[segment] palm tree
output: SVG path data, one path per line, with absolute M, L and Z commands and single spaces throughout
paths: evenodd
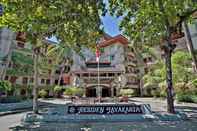
M 69 67 L 71 63 L 72 65 L 72 60 L 70 59 L 72 55 L 72 50 L 71 48 L 67 46 L 63 46 L 60 44 L 58 45 L 57 45 L 49 49 L 47 53 L 47 56 L 54 57 L 55 57 L 55 61 L 54 62 L 56 66 L 54 66 L 56 67 L 52 69 L 55 70 L 59 68 L 60 68 L 60 74 L 58 80 L 58 85 L 60 85 L 63 74 L 65 70 L 66 69 L 66 71 L 67 73 L 69 69 L 67 68 L 64 67 L 67 66 L 65 67 Z M 60 63 L 60 67 L 59 65 Z

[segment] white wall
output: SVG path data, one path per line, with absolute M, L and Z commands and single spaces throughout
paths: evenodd
M 0 32 L 0 55 L 1 57 L 5 57 L 8 53 L 10 49 L 10 47 L 13 41 L 14 36 L 15 36 L 13 32 L 6 28 L 2 28 Z
M 191 35 L 193 43 L 194 49 L 197 49 L 197 19 L 196 19 L 193 21 L 195 22 L 189 25 L 189 28 Z

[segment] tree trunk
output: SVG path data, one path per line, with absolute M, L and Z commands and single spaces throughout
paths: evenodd
M 185 31 L 186 36 L 185 37 L 187 42 L 186 43 L 189 51 L 192 57 L 192 59 L 194 63 L 194 71 L 197 72 L 197 59 L 195 55 L 194 50 L 193 44 L 190 32 L 186 21 L 184 21 L 183 24 Z
M 54 85 L 55 77 L 54 79 L 55 75 L 55 70 L 53 68 L 51 71 L 50 78 L 51 82 L 50 80 L 50 85 L 53 86 Z
M 33 112 L 37 114 L 38 112 L 38 99 L 37 101 L 38 97 L 37 91 L 38 85 L 38 53 L 34 51 L 34 79 L 33 94 Z
M 171 38 L 172 30 L 170 26 L 170 23 L 166 14 L 165 11 L 163 4 L 163 0 L 159 0 L 158 2 L 160 10 L 163 15 L 165 25 L 166 29 L 166 39 L 165 37 L 166 42 L 164 44 L 163 50 L 165 54 L 165 58 L 166 74 L 167 91 L 167 111 L 170 113 L 174 114 L 175 112 L 174 106 L 174 102 L 173 95 L 174 97 L 173 87 L 172 70 L 171 58 L 172 52 L 174 49 L 173 45 L 172 44 Z
M 173 54 L 169 51 L 170 52 L 166 52 L 165 57 L 166 74 L 167 90 L 167 110 L 169 113 L 173 113 L 173 114 L 175 113 L 174 104 L 174 97 L 173 99 L 174 95 L 173 86 L 172 73 L 172 69 L 171 58 L 171 54 Z M 168 41 L 168 45 L 170 44 Z

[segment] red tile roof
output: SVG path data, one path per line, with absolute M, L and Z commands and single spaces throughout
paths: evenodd
M 113 37 L 102 42 L 98 44 L 98 47 L 105 47 L 110 45 L 115 44 L 118 42 L 121 44 L 126 45 L 128 44 L 128 39 L 121 35 L 116 35 L 118 36 Z

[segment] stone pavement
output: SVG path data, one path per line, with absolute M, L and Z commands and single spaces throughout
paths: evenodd
M 167 110 L 167 108 L 166 99 L 156 98 L 145 98 L 147 97 L 143 98 L 133 97 L 134 98 L 130 98 L 130 101 L 142 103 L 145 104 L 143 103 L 149 104 L 151 105 L 152 111 L 157 112 L 164 112 L 164 114 Z M 187 103 L 179 102 L 175 101 L 175 107 L 177 111 L 180 111 L 185 113 L 190 118 L 192 118 L 197 119 L 197 104 L 195 103 Z

